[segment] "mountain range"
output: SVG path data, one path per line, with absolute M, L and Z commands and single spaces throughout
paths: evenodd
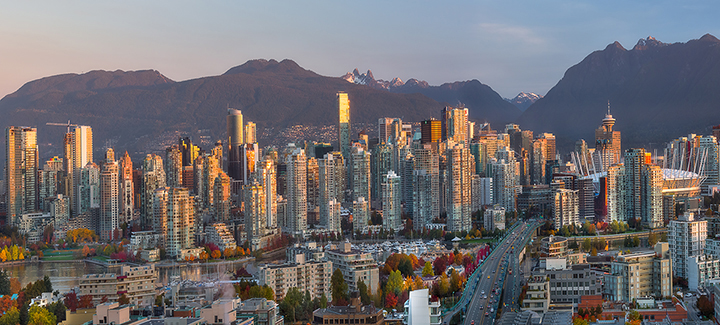
M 700 38 L 683 43 L 663 43 L 651 37 L 641 40 L 629 51 L 617 42 L 608 45 L 605 49 L 591 53 L 580 62 L 567 70 L 561 80 L 543 97 L 530 106 L 517 121 L 521 128 L 542 132 L 553 132 L 558 138 L 558 145 L 569 150 L 577 139 L 583 138 L 592 145 L 594 141 L 594 132 L 609 109 L 616 121 L 615 129 L 621 131 L 623 148 L 642 147 L 649 149 L 661 147 L 669 140 L 692 133 L 710 134 L 712 126 L 720 123 L 720 41 L 712 35 L 706 34 Z
M 225 138 L 225 116 L 227 107 L 242 109 L 245 120 L 257 123 L 261 146 L 273 143 L 277 135 L 295 126 L 320 128 L 337 123 L 336 92 L 347 91 L 351 101 L 351 118 L 354 123 L 375 123 L 379 117 L 389 116 L 415 122 L 438 116 L 443 105 L 464 106 L 469 109 L 471 120 L 490 123 L 494 129 L 502 129 L 505 123 L 516 122 L 523 129 L 556 133 L 559 150 L 571 150 L 576 139 L 583 138 L 592 144 L 593 132 L 607 112 L 609 100 L 611 113 L 617 120 L 615 128 L 623 132 L 623 147 L 656 147 L 671 139 L 693 132 L 708 134 L 711 126 L 720 122 L 720 41 L 710 34 L 683 43 L 665 44 L 651 37 L 641 40 L 629 51 L 617 42 L 590 54 L 579 63 L 569 68 L 559 82 L 542 98 L 532 93 L 521 93 L 510 101 L 505 100 L 490 87 L 477 80 L 460 81 L 434 86 L 417 79 L 384 81 L 374 79 L 371 70 L 361 74 L 357 69 L 341 77 L 327 77 L 303 68 L 291 60 L 250 60 L 219 75 L 175 82 L 157 71 L 92 71 L 87 73 L 56 75 L 28 82 L 15 92 L 0 100 L 1 127 L 12 125 L 37 126 L 42 159 L 62 154 L 60 145 L 65 128 L 44 126 L 48 122 L 69 122 L 93 126 L 95 147 L 113 146 L 118 150 L 128 150 L 134 158 L 149 152 L 158 152 L 182 134 L 213 141 Z

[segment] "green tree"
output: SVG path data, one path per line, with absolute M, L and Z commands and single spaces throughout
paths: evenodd
M 65 314 L 66 308 L 64 304 L 59 301 L 48 305 L 47 308 L 53 315 L 55 315 L 57 322 L 61 322 L 65 320 L 66 319 L 66 315 Z
M 357 285 L 362 304 L 366 305 L 370 304 L 371 300 L 370 295 L 369 296 L 367 285 L 365 284 L 363 280 L 360 280 Z
M 632 238 L 633 242 L 633 247 L 639 247 L 640 245 L 640 240 L 638 236 L 635 236 Z
M 346 303 L 348 296 L 348 286 L 343 277 L 342 272 L 337 268 L 333 273 L 331 280 L 331 294 L 332 300 L 334 305 L 342 304 Z
M 650 247 L 652 247 L 657 243 L 659 239 L 657 234 L 651 231 L 648 236 L 648 243 Z
M 402 292 L 404 284 L 404 280 L 402 275 L 400 271 L 396 270 L 391 273 L 385 288 L 385 292 L 388 293 L 393 292 L 397 296 Z
M 631 321 L 635 321 L 643 319 L 642 318 L 639 312 L 635 310 L 631 310 L 628 315 L 628 319 Z
M 434 276 L 434 272 L 432 267 L 432 263 L 430 261 L 426 261 L 422 271 L 422 275 L 423 277 L 430 276 Z
M 19 316 L 20 324 L 28 324 L 29 318 L 29 302 L 25 302 L 19 310 Z
M 324 292 L 323 292 L 320 298 L 320 308 L 327 308 L 328 304 L 327 296 L 326 296 Z
M 0 325 L 15 325 L 20 324 L 20 314 L 19 310 L 15 307 L 11 307 L 6 313 L 6 314 L 1 317 L 0 318 Z
M 583 251 L 587 252 L 591 250 L 592 248 L 592 242 L 590 238 L 586 238 L 583 240 L 582 247 Z
M 45 275 L 43 279 L 44 289 L 43 289 L 44 291 L 42 292 L 53 292 L 53 289 L 51 281 L 48 275 Z
M 0 295 L 7 295 L 11 294 L 11 287 L 9 277 L 7 273 L 7 271 L 3 270 L 1 271 L 0 272 Z

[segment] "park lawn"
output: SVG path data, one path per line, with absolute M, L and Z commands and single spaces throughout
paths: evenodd
M 54 260 L 71 260 L 75 259 L 75 254 L 80 250 L 56 250 L 48 249 L 43 251 L 43 260 L 53 261 Z
M 70 260 L 74 260 L 75 258 L 73 254 L 66 254 L 64 255 L 57 255 L 47 256 L 43 256 L 42 260 L 47 261 L 59 261 Z
M 92 258 L 103 262 L 107 262 L 108 258 L 104 256 L 95 256 Z

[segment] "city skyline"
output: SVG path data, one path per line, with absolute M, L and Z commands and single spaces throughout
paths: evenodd
M 8 4 L 0 15 L 0 45 L 6 59 L 0 65 L 0 97 L 12 93 L 28 81 L 57 74 L 86 72 L 93 70 L 131 70 L 154 69 L 177 81 L 219 74 L 250 59 L 291 59 L 322 75 L 338 77 L 353 69 L 372 70 L 377 78 L 389 80 L 397 76 L 403 80 L 415 78 L 437 85 L 447 82 L 476 79 L 491 86 L 504 97 L 512 98 L 521 91 L 544 95 L 562 76 L 565 70 L 589 53 L 615 41 L 630 49 L 638 39 L 650 36 L 671 43 L 696 39 L 707 33 L 720 34 L 712 16 L 712 3 L 708 1 L 685 3 L 660 2 L 646 3 L 604 3 L 556 1 L 548 3 L 478 3 L 430 4 L 419 6 L 405 2 L 393 3 L 297 3 L 245 5 L 227 2 L 211 4 L 137 3 L 133 5 L 108 3 L 90 3 L 60 4 L 47 2 L 42 5 L 21 3 Z

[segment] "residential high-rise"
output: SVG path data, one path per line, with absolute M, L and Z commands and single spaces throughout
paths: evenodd
M 84 167 L 78 170 L 76 181 L 76 187 L 77 189 L 75 193 L 77 198 L 75 210 L 78 215 L 91 212 L 91 209 L 98 209 L 100 206 L 100 169 L 95 163 L 91 162 Z
M 388 138 L 391 136 L 392 132 L 392 123 L 394 119 L 392 118 L 384 117 L 378 119 L 378 139 L 379 143 L 384 143 L 388 142 Z
M 166 149 L 165 164 L 164 168 L 166 175 L 166 182 L 167 186 L 172 187 L 182 187 L 183 166 L 182 161 L 182 153 L 178 145 L 174 145 Z
M 383 221 L 383 227 L 391 232 L 395 232 L 401 229 L 402 204 L 401 203 L 401 177 L 397 175 L 391 169 L 387 174 L 385 180 L 382 184 Z
M 240 178 L 235 178 L 235 180 L 239 180 L 244 183 L 242 184 L 249 183 L 253 173 L 255 172 L 255 169 L 260 157 L 260 152 L 259 147 L 257 143 L 248 143 L 241 146 L 241 156 L 242 160 L 241 165 L 241 173 Z
M 467 124 L 468 124 L 468 108 L 459 108 L 445 107 L 442 112 L 443 116 L 444 128 L 445 136 L 442 140 L 452 140 L 452 142 L 469 144 Z
M 153 212 L 153 196 L 156 189 L 166 187 L 166 178 L 162 159 L 160 156 L 148 154 L 143 162 L 142 169 L 141 198 L 140 213 L 141 211 L 141 227 L 146 230 L 152 226 Z
M 606 170 L 611 166 L 620 162 L 622 153 L 621 144 L 621 132 L 613 130 L 613 127 L 616 121 L 610 113 L 609 108 L 609 102 L 608 105 L 608 111 L 599 128 L 595 130 L 595 146 L 600 162 L 601 170 Z
M 439 197 L 437 194 L 439 191 L 439 157 L 430 144 L 424 144 L 415 148 L 414 152 L 415 160 L 414 158 L 413 180 L 412 184 L 413 188 L 413 229 L 418 230 L 424 229 L 425 225 L 431 223 L 435 218 L 439 217 L 440 211 Z
M 243 116 L 240 110 L 229 108 L 227 117 L 228 153 L 228 176 L 236 180 L 242 179 L 242 170 L 243 164 L 242 162 L 243 158 L 241 154 L 241 147 L 244 142 L 243 133 Z
M 571 226 L 578 227 L 580 226 L 578 200 L 578 191 L 569 189 L 557 189 L 554 193 L 553 215 L 555 228 L 557 230 L 561 229 L 564 226 Z
M 368 224 L 369 217 L 370 213 L 370 208 L 369 203 L 364 197 L 360 197 L 357 201 L 353 201 L 353 229 L 355 232 L 362 231 Z
M 105 159 L 102 165 L 102 169 L 100 173 L 100 214 L 99 233 L 101 240 L 108 241 L 117 240 L 115 230 L 119 228 L 119 164 L 115 159 L 114 150 L 110 148 L 106 152 Z
M 179 138 L 179 146 L 182 153 L 182 162 L 183 166 L 193 166 L 195 159 L 199 156 L 200 152 L 200 148 L 193 144 L 189 137 Z
M 376 263 L 373 259 L 372 254 L 355 249 L 354 250 L 349 242 L 344 242 L 337 246 L 331 245 L 330 249 L 326 249 L 326 257 L 332 264 L 332 269 L 338 269 L 342 272 L 343 276 L 347 283 L 350 291 L 358 291 L 358 283 L 362 280 L 366 285 L 369 292 L 377 292 L 380 284 L 379 275 L 379 270 Z
M 265 222 L 268 228 L 273 229 L 278 228 L 277 212 L 278 214 L 277 197 L 277 185 L 275 161 L 269 157 L 267 157 L 259 163 L 256 171 L 257 175 L 256 178 L 265 192 Z
M 6 205 L 7 217 L 6 222 L 10 224 L 15 224 L 16 219 L 25 213 L 38 211 L 39 207 L 39 191 L 37 179 L 38 169 L 37 128 L 11 126 L 6 128 L 5 176 L 6 192 Z
M 256 133 L 256 124 L 253 122 L 248 121 L 245 126 L 245 137 L 244 142 L 247 143 L 255 143 L 257 142 Z
M 315 223 L 319 220 L 318 216 L 320 212 L 320 182 L 318 158 L 308 156 L 307 161 L 307 191 L 308 213 L 308 223 Z
M 266 234 L 265 232 L 267 228 L 266 209 L 267 205 L 264 187 L 256 181 L 251 184 L 245 185 L 243 186 L 245 213 L 245 228 L 247 235 L 248 242 L 253 250 L 262 248 L 261 238 Z
M 77 207 L 78 193 L 77 195 L 78 187 L 77 180 L 79 176 L 80 169 L 84 168 L 87 164 L 93 162 L 93 143 L 92 128 L 89 126 L 77 126 L 66 135 L 65 152 L 65 158 L 69 165 L 66 171 L 69 177 L 72 172 L 72 178 L 68 180 L 72 185 L 73 190 L 71 204 L 75 207 Z M 75 215 L 80 214 L 80 210 L 74 209 L 73 212 Z
M 663 226 L 663 204 L 662 199 L 663 177 L 662 170 L 658 166 L 650 164 L 650 155 L 642 149 L 628 149 L 625 154 L 625 163 L 608 167 L 607 185 L 608 193 L 607 197 L 608 215 L 611 220 L 626 221 L 630 219 L 634 219 L 639 221 L 649 228 L 659 228 Z
M 327 153 L 324 158 L 319 160 L 318 166 L 319 174 L 319 218 L 320 224 L 333 231 L 340 231 L 340 223 L 335 214 L 339 215 L 339 211 L 335 208 L 335 204 L 339 202 L 337 195 L 339 192 L 337 187 L 340 185 L 337 179 L 339 175 L 335 170 L 336 165 L 334 161 L 334 157 L 331 153 Z
M 364 197 L 370 203 L 371 177 L 371 172 L 370 153 L 360 147 L 352 147 L 352 161 L 351 159 L 352 166 L 352 197 L 353 201 L 358 201 L 360 197 Z
M 692 212 L 687 212 L 676 220 L 671 220 L 668 227 L 668 240 L 673 263 L 673 272 L 675 276 L 687 278 L 687 259 L 690 257 L 704 255 L 705 246 L 707 235 L 707 220 L 695 220 L 695 216 Z
M 220 171 L 215 179 L 213 187 L 213 218 L 215 222 L 224 222 L 230 219 L 231 193 L 231 180 L 224 171 Z
M 381 185 L 386 177 L 387 173 L 391 170 L 397 170 L 397 166 L 394 165 L 395 159 L 394 155 L 395 149 L 392 143 L 381 143 L 373 150 L 372 154 L 373 162 L 372 183 L 371 187 L 373 200 L 381 199 L 382 194 L 381 191 Z
M 133 217 L 134 213 L 134 192 L 133 169 L 132 161 L 127 151 L 126 151 L 120 162 L 120 174 L 119 178 L 120 194 L 119 192 L 120 200 L 120 211 L 121 219 L 126 222 L 130 221 Z
M 426 144 L 424 143 L 429 143 L 440 142 L 442 138 L 442 124 L 440 120 L 432 119 L 426 120 L 421 122 L 421 143 Z
M 181 256 L 181 250 L 195 247 L 195 212 L 192 198 L 189 195 L 189 190 L 185 188 L 179 188 L 161 187 L 153 191 L 153 208 L 154 230 L 162 235 L 166 251 L 169 256 L 176 257 Z
M 512 211 L 516 209 L 516 196 L 517 192 L 516 171 L 516 163 L 514 160 L 506 161 L 504 158 L 499 160 L 494 160 L 491 162 L 492 170 L 492 177 L 494 202 L 509 211 Z
M 472 171 L 474 171 L 473 160 L 465 144 L 448 142 L 448 147 L 446 152 L 447 164 L 445 180 L 447 184 L 445 197 L 446 201 L 445 205 L 447 212 L 447 225 L 448 231 L 456 232 L 465 231 L 470 231 L 472 227 L 471 217 Z
M 294 149 L 291 154 L 287 156 L 285 162 L 287 166 L 286 188 L 285 195 L 287 199 L 287 222 L 284 231 L 300 236 L 304 235 L 307 228 L 307 194 L 306 183 L 307 185 L 306 170 L 307 164 L 305 155 L 303 149 Z
M 347 93 L 343 92 L 338 92 L 337 95 L 338 110 L 339 114 L 338 134 L 339 148 L 342 153 L 343 157 L 349 157 L 351 148 L 350 137 L 351 132 L 350 119 L 350 101 Z
M 495 206 L 489 208 L 485 210 L 483 218 L 483 225 L 486 231 L 493 232 L 497 229 L 504 230 L 505 228 L 505 217 L 506 211 L 503 207 L 499 206 Z

